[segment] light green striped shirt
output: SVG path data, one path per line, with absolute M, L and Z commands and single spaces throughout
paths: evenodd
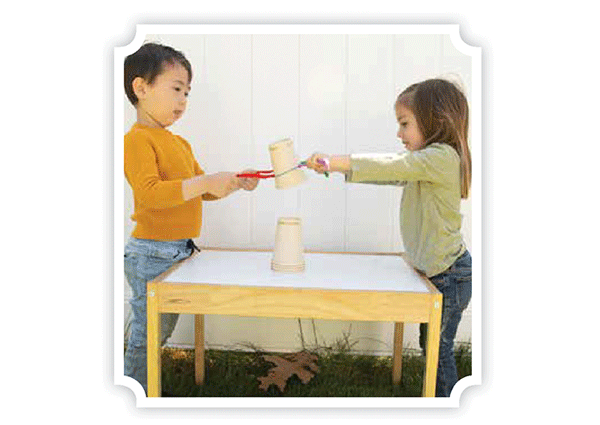
M 400 208 L 400 223 L 403 242 L 408 260 L 416 268 L 430 277 L 442 272 L 452 265 L 465 251 L 466 247 L 460 231 L 462 219 L 460 212 L 460 160 L 456 150 L 447 144 L 433 143 L 425 148 L 414 152 L 382 154 L 354 154 L 350 155 L 351 171 L 346 174 L 346 182 L 397 185 L 404 186 Z

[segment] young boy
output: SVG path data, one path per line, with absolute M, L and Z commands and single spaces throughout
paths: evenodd
M 134 199 L 134 212 L 132 219 L 136 225 L 125 248 L 125 274 L 133 293 L 130 302 L 133 314 L 130 335 L 125 356 L 125 375 L 136 379 L 147 392 L 146 322 L 146 283 L 167 270 L 174 264 L 190 256 L 196 248 L 191 238 L 198 237 L 200 233 L 202 213 L 202 200 L 222 199 L 238 189 L 253 190 L 258 186 L 258 178 L 237 178 L 236 173 L 224 172 L 206 175 L 195 160 L 190 144 L 179 136 L 173 134 L 166 129 L 180 118 L 185 110 L 192 77 L 191 65 L 182 53 L 170 47 L 153 43 L 147 43 L 125 59 L 125 92 L 137 111 L 137 121 L 125 136 L 124 143 L 125 175 L 133 191 Z M 162 344 L 168 339 L 173 331 L 178 318 L 177 314 L 163 314 L 162 325 Z

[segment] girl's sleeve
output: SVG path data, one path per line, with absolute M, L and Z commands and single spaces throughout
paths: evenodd
M 426 181 L 436 183 L 442 183 L 448 179 L 448 166 L 454 162 L 458 165 L 458 154 L 452 154 L 453 148 L 449 146 L 431 145 L 426 148 L 415 152 L 380 154 L 351 154 L 351 172 L 346 174 L 346 181 L 353 182 L 402 185 L 409 181 Z
M 138 137 L 129 137 L 125 136 L 124 151 L 124 159 L 125 175 L 133 190 L 135 199 L 148 208 L 159 209 L 164 209 L 180 205 L 184 203 L 182 191 L 182 179 L 165 181 L 161 179 L 158 171 L 156 154 L 148 141 Z

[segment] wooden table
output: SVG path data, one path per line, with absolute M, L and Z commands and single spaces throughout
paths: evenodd
M 178 264 L 149 283 L 147 288 L 148 358 L 148 397 L 161 397 L 161 372 L 160 319 L 161 313 L 195 314 L 195 369 L 196 383 L 204 383 L 204 314 L 281 318 L 306 318 L 366 321 L 390 321 L 395 323 L 392 377 L 394 384 L 400 383 L 404 322 L 429 323 L 423 396 L 434 397 L 439 347 L 442 295 L 428 280 L 406 263 L 400 254 L 318 253 L 305 253 L 306 271 L 295 273 L 274 272 L 270 267 L 272 251 L 232 250 L 206 248 Z

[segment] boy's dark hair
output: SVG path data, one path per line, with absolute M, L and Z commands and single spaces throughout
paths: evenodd
M 138 99 L 133 90 L 132 84 L 135 78 L 140 77 L 144 79 L 148 84 L 152 84 L 157 76 L 162 72 L 165 63 L 173 65 L 177 63 L 181 64 L 188 72 L 188 85 L 191 81 L 192 77 L 192 71 L 191 64 L 182 53 L 168 46 L 155 43 L 146 43 L 139 48 L 136 52 L 126 57 L 124 64 L 124 77 L 125 91 L 128 98 L 134 106 L 138 104 Z

